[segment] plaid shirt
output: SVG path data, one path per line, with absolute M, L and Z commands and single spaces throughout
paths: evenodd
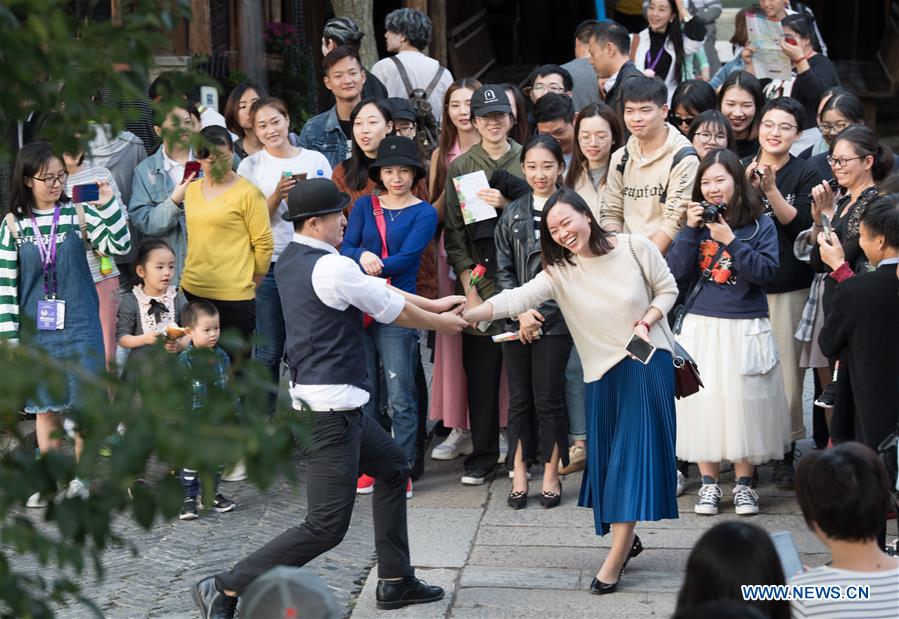
M 794 335 L 795 339 L 802 342 L 812 342 L 813 327 L 819 300 L 819 291 L 827 274 L 819 273 L 812 280 L 808 297 Z M 804 262 L 809 262 L 812 249 L 810 238 L 814 228 L 801 232 L 797 237 L 794 243 L 794 254 L 796 258 Z
M 196 411 L 204 406 L 207 398 L 207 384 L 196 377 L 191 371 L 194 363 L 195 349 L 192 343 L 185 350 L 180 353 L 178 358 L 181 365 L 187 369 L 193 392 L 192 403 L 192 410 Z M 226 389 L 228 384 L 231 366 L 229 356 L 221 347 L 217 346 L 213 350 L 215 357 L 214 373 L 215 377 L 215 388 Z

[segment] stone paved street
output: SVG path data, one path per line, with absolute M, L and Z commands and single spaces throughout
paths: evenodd
M 409 521 L 413 561 L 420 577 L 447 588 L 444 602 L 388 612 L 377 612 L 374 602 L 375 574 L 370 512 L 371 497 L 358 497 L 351 530 L 343 544 L 306 567 L 321 575 L 353 619 L 388 618 L 547 617 L 667 617 L 672 613 L 690 548 L 711 524 L 735 517 L 729 497 L 733 474 L 721 476 L 725 496 L 720 517 L 699 517 L 692 512 L 698 480 L 694 472 L 687 494 L 679 500 L 681 519 L 641 525 L 638 530 L 647 550 L 630 564 L 618 593 L 600 598 L 586 592 L 590 581 L 603 559 L 610 540 L 594 536 L 591 511 L 575 507 L 581 475 L 565 478 L 562 506 L 546 511 L 533 499 L 526 509 L 514 512 L 504 504 L 512 482 L 503 476 L 480 488 L 463 487 L 458 483 L 461 461 L 439 463 L 428 459 L 427 475 L 415 485 Z M 263 494 L 243 483 L 224 484 L 223 489 L 240 503 L 238 510 L 227 514 L 209 514 L 197 521 L 158 525 L 146 533 L 122 518 L 120 532 L 140 550 L 137 558 L 121 548 L 106 552 L 107 578 L 101 582 L 85 577 L 85 590 L 110 619 L 196 617 L 187 589 L 196 579 L 230 564 L 286 528 L 300 521 L 306 509 L 302 482 L 298 491 L 281 482 Z M 806 527 L 793 497 L 769 484 L 771 468 L 761 469 L 761 515 L 748 519 L 770 531 L 790 530 L 807 565 L 818 565 L 829 559 L 824 548 Z M 93 616 L 83 606 L 60 610 L 59 616 L 76 619 Z M 529 488 L 533 496 L 539 492 L 540 484 L 536 475 Z

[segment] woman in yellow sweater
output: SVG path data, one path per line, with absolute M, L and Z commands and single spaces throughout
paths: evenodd
M 255 329 L 255 287 L 268 270 L 274 245 L 265 198 L 257 187 L 231 170 L 233 150 L 232 139 L 225 128 L 210 125 L 200 133 L 213 148 L 198 148 L 197 157 L 202 167 L 202 177 L 189 185 L 184 199 L 187 233 L 187 257 L 181 280 L 182 289 L 189 301 L 201 299 L 212 302 L 220 313 L 222 330 L 237 329 L 247 340 Z M 242 351 L 227 350 L 236 365 L 235 354 L 242 356 Z

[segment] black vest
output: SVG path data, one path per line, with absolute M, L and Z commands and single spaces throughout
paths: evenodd
M 334 309 L 323 303 L 315 293 L 312 282 L 312 272 L 317 261 L 329 252 L 292 241 L 285 249 L 276 263 L 274 273 L 284 314 L 286 331 L 285 350 L 293 382 L 306 385 L 351 385 L 366 390 L 367 369 L 363 340 L 363 316 L 361 311 L 352 305 L 343 311 Z

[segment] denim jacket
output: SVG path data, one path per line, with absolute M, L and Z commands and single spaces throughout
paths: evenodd
M 303 126 L 299 138 L 299 147 L 320 152 L 326 157 L 333 170 L 339 164 L 346 160 L 349 155 L 348 144 L 348 137 L 343 134 L 337 115 L 335 106 L 327 111 L 310 118 Z
M 517 288 L 534 278 L 542 269 L 540 242 L 536 238 L 532 211 L 533 207 L 533 194 L 529 193 L 513 201 L 504 210 L 496 226 L 494 233 L 497 266 L 495 279 L 497 291 Z M 545 335 L 557 335 L 568 334 L 567 326 L 556 302 L 550 299 L 536 308 L 544 316 L 543 330 Z M 517 322 L 509 320 L 506 325 L 509 331 L 515 331 L 519 328 Z
M 171 195 L 175 188 L 174 183 L 164 169 L 164 152 L 161 146 L 155 153 L 140 163 L 136 168 L 133 176 L 131 197 L 128 207 L 131 224 L 141 236 L 158 238 L 166 242 L 176 254 L 175 271 L 171 285 L 178 287 L 186 255 L 186 223 L 183 207 L 175 204 L 171 199 Z

